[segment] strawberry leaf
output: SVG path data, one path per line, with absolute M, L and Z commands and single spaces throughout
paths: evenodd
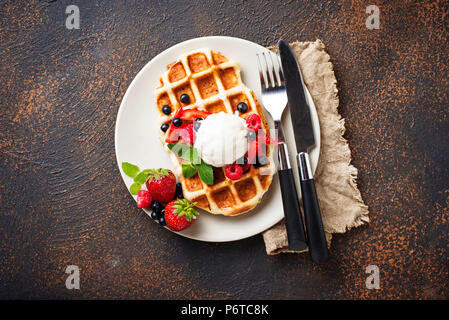
M 146 182 L 148 174 L 143 171 L 138 174 L 138 175 L 134 177 L 134 182 L 136 182 L 142 184 Z

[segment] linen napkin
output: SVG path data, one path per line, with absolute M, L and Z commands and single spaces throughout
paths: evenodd
M 332 233 L 343 233 L 352 228 L 357 227 L 369 222 L 368 208 L 365 204 L 357 187 L 356 182 L 358 171 L 351 163 L 351 152 L 347 141 L 343 136 L 345 131 L 344 120 L 338 112 L 339 99 L 336 85 L 337 81 L 335 77 L 330 57 L 325 51 L 325 46 L 319 39 L 314 42 L 294 42 L 289 44 L 295 54 L 301 69 L 304 80 L 314 101 L 319 119 L 321 134 L 321 146 L 319 159 L 314 177 L 328 246 L 330 246 Z M 283 220 L 263 233 L 267 254 L 272 255 L 285 252 L 300 252 L 288 250 L 288 243 L 285 222 Z M 270 47 L 269 50 L 277 51 L 277 47 Z

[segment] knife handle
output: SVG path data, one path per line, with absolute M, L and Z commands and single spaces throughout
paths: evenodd
M 293 172 L 290 166 L 286 144 L 282 142 L 278 146 L 278 153 L 280 164 L 280 169 L 278 172 L 280 182 L 283 205 L 288 241 L 289 250 L 302 251 L 307 249 L 307 245 L 304 227 L 300 209 L 296 186 L 294 181 Z
M 313 176 L 311 170 L 308 153 L 304 152 L 300 152 L 297 157 L 300 175 L 300 184 L 303 204 L 305 221 L 308 239 L 309 250 L 312 260 L 317 263 L 325 262 L 328 258 L 328 250 L 321 215 L 321 213 L 317 197 Z

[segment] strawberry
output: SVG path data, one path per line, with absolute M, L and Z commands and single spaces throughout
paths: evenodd
M 261 128 L 261 119 L 259 115 L 255 114 L 251 114 L 246 118 L 246 122 L 248 129 L 252 130 L 257 131 Z
M 158 201 L 161 203 L 167 203 L 173 199 L 176 191 L 176 179 L 174 175 L 171 171 L 167 169 L 160 169 L 152 169 L 148 170 L 148 177 L 146 182 L 146 186 L 153 199 Z
M 263 130 L 259 130 L 257 136 L 257 140 L 258 138 L 259 143 L 263 143 L 269 145 L 274 145 L 278 143 L 278 141 L 274 139 L 273 139 Z
M 196 109 L 184 109 L 181 107 L 176 110 L 174 117 L 175 118 L 177 117 L 183 120 L 187 120 L 192 121 L 198 118 L 202 118 L 204 119 L 208 117 L 211 113 L 204 111 L 203 111 Z
M 180 231 L 185 229 L 191 226 L 199 213 L 193 208 L 196 203 L 191 203 L 187 200 L 183 199 L 179 199 L 170 202 L 166 205 L 165 210 L 164 216 L 166 224 L 168 228 L 174 231 Z
M 180 140 L 185 143 L 189 144 L 193 144 L 195 137 L 193 127 L 194 127 L 193 123 L 190 123 L 184 122 L 181 126 L 177 127 L 175 127 L 171 125 L 167 135 L 165 142 L 170 143 L 175 143 L 179 141 Z
M 192 121 L 198 118 L 202 118 L 204 119 L 208 117 L 211 113 L 204 111 L 203 111 L 196 109 L 187 109 L 189 110 L 185 110 L 181 113 L 180 118 L 183 120 L 190 120 Z

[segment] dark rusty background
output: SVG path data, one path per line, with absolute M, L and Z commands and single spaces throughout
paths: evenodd
M 316 1 L 75 1 L 2 1 L 0 8 L 0 166 L 0 298 L 174 298 L 381 299 L 445 299 L 449 297 L 448 265 L 449 97 L 449 5 L 447 1 L 349 1 L 320 0 Z M 334 237 L 330 261 L 324 265 L 314 265 L 306 255 L 267 256 L 261 235 L 241 241 L 222 244 L 203 243 L 183 238 L 160 228 L 135 205 L 119 175 L 114 152 L 114 128 L 117 111 L 126 89 L 139 70 L 158 53 L 183 40 L 206 35 L 226 35 L 244 38 L 266 46 L 275 44 L 280 37 L 289 41 L 322 39 L 332 58 L 338 83 L 341 113 L 345 119 L 354 164 L 359 170 L 359 184 L 363 197 L 370 208 L 371 224 Z M 65 289 L 65 267 L 72 263 L 81 268 L 81 290 Z M 65 7 L 71 4 L 80 6 L 81 30 L 68 30 L 65 26 Z M 365 7 L 374 3 L 380 7 L 380 30 L 367 30 Z M 372 263 L 380 267 L 380 290 L 367 290 L 365 268 Z

